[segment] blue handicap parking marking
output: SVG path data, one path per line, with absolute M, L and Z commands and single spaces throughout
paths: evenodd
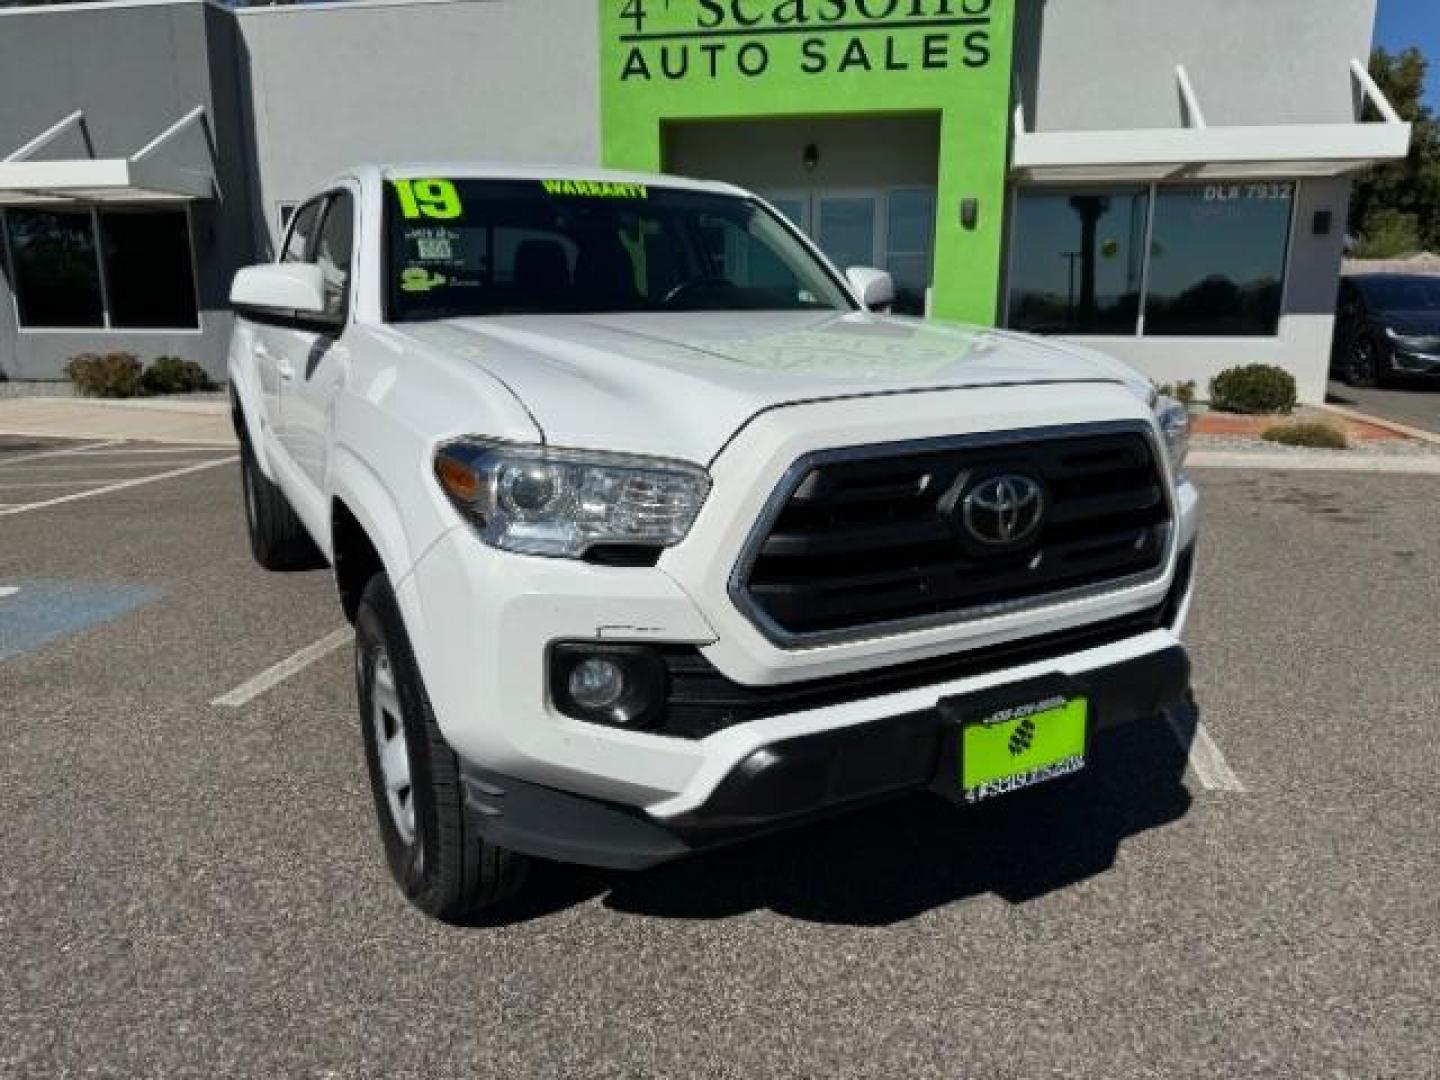
M 130 583 L 92 580 L 26 579 L 0 579 L 0 662 L 34 650 L 53 641 L 125 615 L 159 598 L 163 594 L 161 589 Z

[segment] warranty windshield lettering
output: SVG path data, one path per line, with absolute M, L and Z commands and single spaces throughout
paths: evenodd
M 623 62 L 617 75 L 622 83 L 713 80 L 734 76 L 753 80 L 781 70 L 801 76 L 909 72 L 942 72 L 959 68 L 982 69 L 991 62 L 991 0 L 625 0 L 620 19 Z

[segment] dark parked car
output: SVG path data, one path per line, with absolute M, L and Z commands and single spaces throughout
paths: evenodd
M 1342 279 L 1331 362 L 1331 371 L 1352 386 L 1380 386 L 1406 376 L 1429 376 L 1440 378 L 1440 277 L 1389 273 L 1351 275 Z

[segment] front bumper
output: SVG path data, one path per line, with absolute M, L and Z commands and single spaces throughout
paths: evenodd
M 988 617 L 802 648 L 784 648 L 770 641 L 737 609 L 726 591 L 729 575 L 767 498 L 794 461 L 818 447 L 880 442 L 899 429 L 920 439 L 956 433 L 1148 418 L 1148 408 L 1121 386 L 1067 384 L 913 394 L 807 404 L 756 417 L 711 465 L 716 487 L 688 537 L 652 567 L 612 567 L 496 552 L 459 523 L 429 548 L 396 586 L 421 672 L 442 733 L 458 755 L 504 776 L 673 819 L 701 805 L 732 770 L 761 747 L 805 735 L 868 724 L 932 707 L 940 696 L 966 694 L 1052 672 L 1078 676 L 1176 646 L 1184 621 L 1184 595 L 1171 618 L 1096 641 L 1051 638 L 1142 615 L 1175 598 L 1180 556 L 1194 541 L 1198 519 L 1196 489 L 1183 479 L 1175 489 L 1176 552 L 1164 577 L 1153 582 Z M 556 642 L 621 643 L 697 652 L 737 711 L 762 698 L 766 707 L 741 722 L 672 732 L 623 730 L 568 717 L 552 701 L 547 658 Z M 1043 656 L 1028 647 L 1045 640 Z M 682 703 L 694 714 L 695 696 Z
M 870 723 L 778 740 L 753 750 L 732 767 L 702 802 L 669 817 L 512 778 L 467 763 L 462 767 L 467 809 L 478 833 L 500 847 L 560 861 L 617 869 L 642 869 L 705 849 L 737 841 L 931 786 L 942 771 L 948 721 L 937 700 L 936 705 Z M 1177 645 L 1085 673 L 1076 679 L 1091 703 L 1092 732 L 1097 738 L 1123 724 L 1155 716 L 1182 699 L 1189 687 L 1190 665 L 1184 649 Z

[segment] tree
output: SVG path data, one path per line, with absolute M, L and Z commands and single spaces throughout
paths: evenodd
M 1429 61 L 1419 49 L 1412 47 L 1396 54 L 1379 47 L 1370 55 L 1370 74 L 1401 116 L 1413 125 L 1412 145 L 1407 159 L 1375 166 L 1360 175 L 1354 186 L 1349 217 L 1350 232 L 1360 238 L 1360 248 L 1368 257 L 1386 257 L 1424 248 L 1440 251 L 1440 122 L 1422 100 Z M 1373 105 L 1367 106 L 1366 120 L 1379 119 Z

